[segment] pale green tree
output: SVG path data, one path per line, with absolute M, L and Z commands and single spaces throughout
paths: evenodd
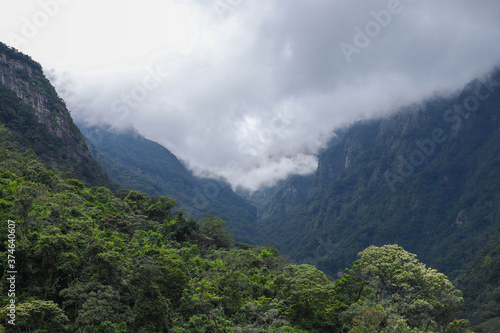
M 450 323 L 459 318 L 461 309 L 463 305 L 463 300 L 461 292 L 455 288 L 445 275 L 432 268 L 428 268 L 416 258 L 416 255 L 408 252 L 398 245 L 386 245 L 381 247 L 371 246 L 359 253 L 360 259 L 355 262 L 354 270 L 358 272 L 370 282 L 371 293 L 369 297 L 375 303 L 406 319 L 410 326 L 424 330 L 431 329 L 444 332 Z

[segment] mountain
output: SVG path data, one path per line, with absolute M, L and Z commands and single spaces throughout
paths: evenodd
M 0 120 L 11 132 L 14 139 L 26 149 L 32 149 L 48 167 L 54 170 L 70 172 L 91 185 L 105 185 L 116 188 L 102 172 L 98 164 L 93 160 L 83 137 L 74 123 L 66 106 L 44 74 L 41 66 L 29 57 L 11 48 L 0 42 Z
M 481 297 L 498 300 L 485 291 L 492 288 L 491 280 L 484 280 L 481 288 L 474 288 L 469 278 L 480 263 L 493 256 L 484 244 L 499 244 L 494 236 L 498 231 L 500 191 L 498 154 L 500 150 L 499 115 L 500 95 L 498 90 L 499 74 L 497 70 L 485 81 L 475 80 L 451 97 L 437 97 L 418 105 L 407 108 L 390 117 L 360 122 L 340 130 L 320 154 L 318 171 L 312 176 L 293 176 L 274 187 L 251 192 L 238 192 L 248 203 L 247 208 L 235 199 L 228 186 L 226 196 L 218 194 L 213 198 L 206 197 L 207 188 L 221 188 L 226 185 L 214 180 L 202 180 L 211 187 L 202 188 L 199 181 L 165 148 L 142 137 L 133 131 L 118 133 L 106 128 L 89 128 L 83 129 L 95 158 L 118 184 L 156 195 L 165 194 L 178 198 L 181 205 L 201 216 L 205 213 L 204 207 L 211 207 L 208 212 L 224 218 L 236 239 L 275 246 L 298 262 L 312 264 L 333 276 L 341 276 L 360 251 L 371 245 L 398 244 L 418 255 L 423 262 L 448 274 L 464 289 L 466 298 L 472 306 L 467 309 L 470 318 L 477 324 L 493 320 L 493 326 L 500 312 L 492 307 L 479 306 Z M 251 206 L 257 207 L 259 221 L 257 233 L 254 227 L 255 209 Z M 242 221 L 240 212 L 251 213 Z M 232 209 L 233 215 L 223 215 L 226 209 Z M 206 202 L 201 210 L 199 202 Z M 493 267 L 500 267 L 493 259 Z
M 227 227 L 237 241 L 255 243 L 256 225 L 257 217 L 255 208 L 233 192 L 228 184 L 219 180 L 195 177 L 168 149 L 152 141 L 145 138 L 133 130 L 115 131 L 108 126 L 87 126 L 79 124 L 91 150 L 93 157 L 114 182 L 127 189 L 132 189 L 153 195 L 165 195 L 174 198 L 178 201 L 178 206 L 183 208 L 190 216 L 201 218 L 208 214 L 215 215 L 227 221 Z
M 0 332 L 140 332 L 304 332 L 371 331 L 410 332 L 425 328 L 427 332 L 448 331 L 469 333 L 466 321 L 460 319 L 463 299 L 446 276 L 421 264 L 414 255 L 395 245 L 367 248 L 356 268 L 334 281 L 312 266 L 290 264 L 272 247 L 255 247 L 241 243 L 233 244 L 231 236 L 224 228 L 224 221 L 211 217 L 197 220 L 172 212 L 175 202 L 172 198 L 151 196 L 133 190 L 112 192 L 104 187 L 86 187 L 78 179 L 67 179 L 62 173 L 49 171 L 33 154 L 26 154 L 12 139 L 10 132 L 0 123 L 0 219 L 5 222 L 0 225 L 0 261 L 5 268 L 0 276 L 4 281 L 0 298 Z M 378 271 L 387 270 L 393 271 L 391 280 L 382 287 L 394 290 L 394 295 L 382 296 L 376 287 L 382 280 Z M 413 302 L 425 307 L 415 312 Z M 397 262 L 387 261 L 394 256 L 401 259 Z M 408 293 L 406 286 L 419 291 Z M 413 274 L 401 274 L 402 269 Z
M 462 277 L 471 275 L 486 261 L 490 270 L 500 269 L 498 259 L 500 210 L 500 71 L 496 70 L 487 78 L 471 82 L 463 90 L 450 97 L 436 97 L 420 105 L 410 107 L 388 118 L 360 122 L 342 130 L 319 156 L 319 166 L 313 178 L 295 176 L 280 185 L 263 206 L 259 223 L 260 237 L 299 262 L 309 263 L 334 276 L 341 275 L 345 267 L 356 258 L 358 252 L 370 245 L 379 245 L 397 243 L 417 255 L 421 261 L 455 278 L 461 275 L 469 301 L 480 303 L 479 295 L 471 280 Z M 500 308 L 487 306 L 473 317 L 477 321 L 500 317 Z M 490 275 L 489 280 L 483 277 L 483 287 L 498 285 L 498 275 Z M 490 295 L 487 299 L 498 302 L 500 297 Z
M 40 66 L 27 57 L 7 48 L 3 52 L 0 118 L 0 221 L 0 253 L 2 288 L 0 295 L 0 332 L 269 332 L 412 332 L 421 331 L 470 333 L 467 320 L 460 319 L 464 299 L 445 275 L 425 266 L 411 254 L 398 245 L 371 246 L 364 250 L 352 269 L 335 281 L 311 265 L 292 265 L 272 247 L 258 247 L 234 242 L 221 220 L 210 215 L 198 220 L 173 211 L 176 202 L 173 198 L 120 189 L 114 192 L 103 186 L 86 186 L 93 182 L 106 181 L 65 107 L 43 75 Z M 89 136 L 104 153 L 91 149 L 104 166 L 119 172 L 136 172 L 129 175 L 117 174 L 115 179 L 143 184 L 153 190 L 176 190 L 200 210 L 226 211 L 241 219 L 245 207 L 253 218 L 256 212 L 235 195 L 224 182 L 193 177 L 169 151 L 133 132 L 117 133 L 106 129 L 88 128 Z M 291 182 L 300 190 L 283 193 L 283 205 L 298 204 L 303 198 L 299 195 L 315 180 L 298 178 Z M 489 268 L 497 262 L 496 247 L 485 248 L 483 264 Z M 495 322 L 487 321 L 485 330 L 495 326 Z M 482 282 L 492 284 L 492 276 L 487 276 Z M 83 183 L 80 177 L 87 177 L 87 184 Z
M 198 220 L 173 211 L 176 200 L 156 194 L 170 191 L 188 204 L 188 209 L 200 213 L 223 212 L 242 237 L 268 237 L 276 242 L 288 236 L 298 245 L 326 225 L 313 220 L 318 214 L 340 216 L 351 209 L 350 202 L 360 205 L 347 218 L 372 207 L 369 202 L 356 202 L 379 189 L 382 168 L 377 153 L 392 140 L 396 155 L 410 151 L 409 162 L 418 164 L 410 143 L 428 118 L 409 112 L 394 121 L 390 119 L 359 124 L 340 133 L 322 154 L 317 175 L 307 177 L 294 176 L 275 187 L 260 191 L 250 198 L 261 209 L 261 230 L 270 234 L 254 234 L 255 208 L 234 194 L 225 182 L 194 177 L 167 149 L 133 132 L 115 132 L 107 128 L 84 128 L 93 154 L 117 181 L 158 193 L 150 195 L 133 190 L 112 191 L 104 186 L 85 186 L 110 182 L 96 163 L 64 105 L 43 75 L 40 65 L 14 50 L 4 47 L 1 54 L 0 127 L 0 220 L 0 259 L 3 268 L 3 291 L 0 296 L 0 331 L 47 332 L 323 332 L 341 331 L 360 332 L 414 332 L 419 331 L 468 332 L 468 321 L 460 319 L 464 298 L 445 275 L 425 266 L 411 253 L 396 245 L 370 246 L 363 251 L 351 270 L 345 270 L 340 278 L 333 280 L 313 266 L 289 264 L 273 247 L 256 247 L 240 243 L 234 244 L 222 220 L 209 216 Z M 448 143 L 442 131 L 432 130 L 433 145 L 428 140 L 416 143 L 428 167 L 447 149 L 446 157 L 460 161 L 470 153 L 483 160 L 465 165 L 471 174 L 439 172 L 445 184 L 461 179 L 464 190 L 480 188 L 486 191 L 486 197 L 479 198 L 490 210 L 496 203 L 498 118 L 496 112 L 486 113 L 478 106 L 476 115 L 461 113 L 467 121 L 454 117 Z M 484 322 L 478 327 L 483 333 L 498 328 L 498 318 L 494 318 L 499 260 L 498 234 L 491 233 L 486 246 L 466 266 L 457 268 L 459 282 L 471 293 L 481 294 L 470 302 Z M 465 198 L 472 208 L 460 211 L 454 225 L 462 237 L 487 238 L 483 231 L 474 237 L 472 227 L 479 229 L 474 215 L 476 200 Z M 399 176 L 383 173 L 394 199 L 404 198 L 410 188 L 404 188 L 418 172 L 396 166 Z M 333 236 L 322 242 L 312 261 L 319 266 L 332 251 Z M 484 134 L 471 143 L 465 134 L 476 126 Z M 462 137 L 463 151 L 445 147 Z M 498 108 L 498 99 L 491 94 L 486 100 Z M 497 216 L 489 213 L 488 220 L 497 221 Z M 464 93 L 463 101 L 469 101 L 470 93 Z M 358 227 L 355 220 L 350 220 L 354 231 Z M 485 92 L 471 84 L 472 91 Z M 469 275 L 467 270 L 477 270 L 477 275 Z M 337 265 L 336 256 L 329 259 Z
M 165 148 L 133 132 L 117 133 L 105 128 L 85 128 L 95 159 L 93 158 L 88 146 L 78 127 L 74 123 L 66 106 L 44 74 L 41 66 L 28 56 L 0 43 L 0 120 L 11 132 L 14 139 L 26 149 L 31 149 L 51 170 L 68 172 L 92 186 L 103 185 L 115 190 L 119 188 L 118 184 L 124 188 L 137 190 L 154 195 L 168 195 L 178 200 L 180 207 L 193 216 L 200 217 L 210 213 L 228 221 L 228 227 L 238 241 L 254 242 L 256 219 L 256 209 L 234 193 L 228 184 L 222 181 L 194 177 L 180 161 Z M 99 163 L 104 167 L 105 174 Z M 114 180 L 110 180 L 107 174 Z

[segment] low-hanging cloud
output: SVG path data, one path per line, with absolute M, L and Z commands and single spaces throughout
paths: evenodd
M 312 173 L 317 166 L 316 154 L 338 128 L 358 120 L 386 115 L 405 105 L 416 103 L 434 95 L 451 93 L 472 79 L 493 69 L 500 61 L 500 6 L 493 0 L 474 2 L 465 0 L 421 1 L 402 0 L 352 1 L 310 1 L 288 0 L 218 1 L 174 0 L 170 5 L 185 14 L 186 20 L 180 23 L 183 39 L 164 44 L 159 30 L 140 31 L 149 42 L 137 44 L 145 49 L 132 56 L 106 55 L 106 59 L 116 59 L 103 66 L 88 64 L 78 71 L 78 66 L 54 67 L 51 77 L 68 103 L 75 118 L 92 123 L 107 123 L 119 128 L 134 126 L 143 135 L 164 145 L 198 173 L 223 176 L 234 186 L 242 186 L 253 190 L 290 175 Z M 126 10 L 130 1 L 112 1 L 119 10 Z M 140 29 L 143 19 L 128 12 L 137 23 L 133 28 Z M 107 30 L 101 25 L 89 38 L 99 39 L 99 29 Z M 81 40 L 66 40 L 68 50 Z M 159 1 L 148 0 L 148 5 L 155 6 Z M 91 41 L 85 41 L 92 52 Z

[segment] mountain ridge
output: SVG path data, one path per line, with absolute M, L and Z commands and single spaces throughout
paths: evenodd
M 283 183 L 275 196 L 268 201 L 259 221 L 259 233 L 268 242 L 299 262 L 312 264 L 333 276 L 341 275 L 348 262 L 355 260 L 357 253 L 367 246 L 396 243 L 417 254 L 420 260 L 454 278 L 466 274 L 462 269 L 481 259 L 485 244 L 499 241 L 494 235 L 498 233 L 500 222 L 500 99 L 500 70 L 494 70 L 487 81 L 474 80 L 452 98 L 434 98 L 414 108 L 409 108 L 390 117 L 359 122 L 347 128 L 319 157 L 318 170 L 309 186 L 300 186 L 307 180 L 294 177 Z M 477 315 L 482 320 L 500 316 L 499 308 L 495 313 Z M 475 299 L 480 295 L 468 293 L 466 298 Z M 301 203 L 293 202 L 294 197 L 304 198 Z M 474 275 L 472 268 L 467 274 Z
M 54 88 L 46 77 L 41 66 L 29 57 L 0 42 L 0 73 L 1 107 L 3 111 L 1 115 L 2 121 L 10 130 L 14 131 L 14 137 L 26 148 L 31 148 L 51 169 L 72 172 L 92 185 L 106 185 L 110 187 L 115 187 L 103 173 L 97 163 L 93 160 L 83 137 L 73 121 L 64 101 L 58 95 Z
M 208 214 L 217 216 L 227 221 L 227 227 L 238 241 L 250 243 L 255 243 L 257 213 L 255 208 L 233 192 L 229 184 L 221 180 L 197 177 L 173 154 L 166 148 L 159 144 L 147 139 L 134 130 L 114 130 L 109 126 L 90 126 L 83 124 L 79 124 L 83 134 L 88 143 L 94 158 L 111 178 L 115 182 L 124 188 L 137 190 L 152 195 L 166 195 L 176 199 L 179 207 L 183 209 L 191 216 L 201 218 Z
M 1 66 L 3 83 L 0 87 L 0 119 L 9 129 L 0 128 L 0 165 L 0 214 L 4 220 L 19 220 L 19 260 L 25 279 L 19 282 L 23 293 L 19 309 L 24 327 L 57 327 L 57 331 L 73 330 L 81 325 L 89 330 L 126 331 L 196 328 L 201 325 L 215 331 L 222 324 L 240 331 L 239 322 L 257 326 L 259 318 L 273 318 L 288 331 L 304 332 L 301 328 L 320 332 L 362 326 L 372 314 L 386 316 L 377 326 L 386 329 L 387 318 L 407 331 L 415 327 L 446 330 L 448 325 L 466 333 L 467 322 L 458 320 L 462 297 L 445 276 L 415 260 L 416 256 L 391 243 L 397 240 L 427 263 L 455 278 L 471 305 L 469 316 L 484 332 L 498 328 L 500 291 L 495 274 L 500 271 L 499 223 L 500 219 L 500 113 L 499 71 L 495 72 L 489 86 L 476 81 L 465 87 L 456 99 L 438 98 L 425 102 L 419 110 L 400 112 L 392 117 L 359 122 L 341 131 L 321 154 L 315 176 L 294 176 L 256 195 L 271 196 L 270 200 L 252 199 L 260 207 L 258 231 L 254 229 L 255 207 L 241 204 L 227 184 L 211 179 L 194 179 L 178 159 L 166 149 L 134 132 L 121 134 L 97 128 L 88 129 L 89 151 L 70 115 L 45 78 L 31 59 L 7 48 Z M 313 264 L 339 279 L 334 282 L 311 265 L 287 265 L 272 247 L 253 248 L 244 244 L 233 245 L 222 221 L 209 216 L 199 222 L 170 211 L 176 205 L 173 199 L 124 190 L 113 193 L 105 187 L 87 187 L 82 182 L 56 170 L 70 171 L 97 183 L 106 179 L 93 159 L 85 162 L 91 152 L 108 168 L 116 166 L 119 172 L 134 171 L 133 176 L 144 176 L 153 188 L 162 181 L 173 181 L 172 189 L 190 190 L 185 195 L 195 207 L 209 208 L 203 213 L 220 212 L 229 208 L 229 228 L 239 225 L 241 235 L 258 236 L 261 241 L 277 245 L 300 262 Z M 398 254 L 399 261 L 412 264 L 418 277 L 435 277 L 447 283 L 442 291 L 419 300 L 428 308 L 413 313 L 413 289 L 407 294 L 411 302 L 402 308 L 400 294 L 407 293 L 405 280 L 391 303 L 384 296 L 384 279 L 377 279 L 373 264 L 408 272 L 385 258 Z M 47 171 L 33 154 L 20 151 L 28 147 L 57 171 Z M 163 161 L 178 167 L 179 175 L 168 174 Z M 354 262 L 354 270 L 344 270 L 364 247 L 360 261 Z M 89 168 L 79 171 L 71 158 Z M 9 232 L 3 223 L 0 231 L 5 238 Z M 112 144 L 115 154 L 102 148 Z M 65 149 L 75 154 L 63 159 Z M 6 317 L 6 308 L 0 308 L 0 317 Z M 41 321 L 35 309 L 43 309 Z M 13 136 L 23 147 L 9 141 Z M 7 242 L 0 244 L 5 255 Z

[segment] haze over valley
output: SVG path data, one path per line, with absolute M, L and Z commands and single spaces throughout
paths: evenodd
M 3 282 L 0 295 L 0 332 L 43 332 L 399 332 L 500 333 L 500 8 L 498 1 L 432 0 L 314 1 L 282 0 L 185 0 L 103 1 L 50 0 L 28 1 L 0 0 L 0 257 Z

